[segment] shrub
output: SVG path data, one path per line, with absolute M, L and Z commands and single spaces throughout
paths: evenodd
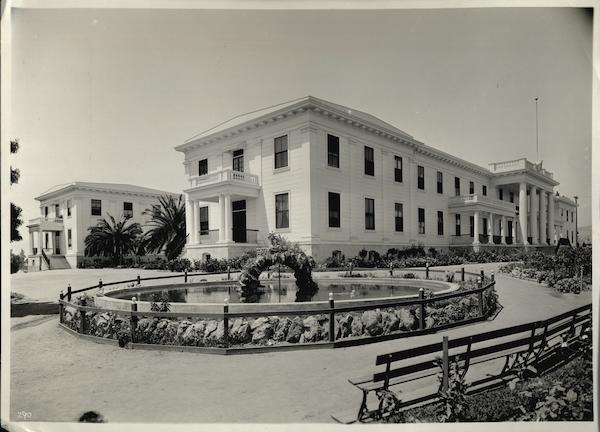
M 179 259 L 172 260 L 167 263 L 167 268 L 172 272 L 179 272 L 190 271 L 192 268 L 192 264 L 190 260 L 186 258 L 177 258 Z
M 22 256 L 14 254 L 11 251 L 11 255 L 10 270 L 11 274 L 15 273 L 24 268 L 24 260 Z
M 581 288 L 583 284 L 582 280 L 578 278 L 564 278 L 557 281 L 554 286 L 556 290 L 560 292 L 567 293 L 573 293 L 578 294 L 581 292 Z

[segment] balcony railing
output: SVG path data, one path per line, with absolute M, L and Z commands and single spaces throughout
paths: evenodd
M 219 229 L 214 229 L 200 233 L 199 231 L 199 244 L 214 244 L 218 243 L 219 239 Z M 254 229 L 246 229 L 246 241 L 244 242 L 237 241 L 237 243 L 243 243 L 256 244 L 258 240 L 258 230 Z M 233 235 L 233 229 L 232 232 Z
M 258 176 L 254 174 L 230 170 L 225 170 L 199 176 L 190 177 L 190 187 L 196 187 L 225 182 L 232 182 L 251 185 L 258 185 Z
M 456 196 L 449 198 L 449 205 L 452 206 L 483 204 L 492 205 L 503 209 L 510 212 L 515 212 L 515 204 L 508 201 L 500 200 L 479 194 L 471 194 L 467 195 Z
M 36 224 L 40 224 L 44 222 L 63 223 L 63 218 L 61 217 L 51 218 L 53 217 L 40 217 L 32 219 L 31 219 L 29 223 L 33 225 Z
M 522 159 L 492 163 L 489 164 L 489 170 L 495 173 L 511 171 L 526 169 L 536 171 L 549 178 L 553 178 L 553 174 L 543 168 L 539 165 L 533 163 L 524 158 L 520 158 Z

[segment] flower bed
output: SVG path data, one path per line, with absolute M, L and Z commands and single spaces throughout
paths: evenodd
M 548 286 L 553 287 L 559 291 L 567 293 L 569 292 L 578 294 L 583 290 L 587 290 L 591 289 L 592 265 L 591 266 L 592 251 L 590 246 L 575 248 L 560 248 L 555 255 L 547 255 L 540 252 L 534 252 L 527 256 L 522 262 L 516 263 L 510 263 L 500 267 L 499 271 L 521 279 L 530 279 L 538 281 L 540 283 L 545 282 Z

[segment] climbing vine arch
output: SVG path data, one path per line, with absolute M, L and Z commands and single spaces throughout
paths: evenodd
M 247 301 L 255 301 L 259 295 L 260 277 L 261 273 L 270 267 L 277 264 L 288 267 L 294 271 L 294 275 L 298 289 L 296 296 L 296 302 L 310 301 L 319 288 L 312 278 L 312 269 L 315 264 L 314 260 L 303 251 L 300 248 L 297 244 L 292 244 L 278 234 L 271 233 L 267 236 L 268 246 L 265 250 L 261 250 L 256 257 L 247 261 L 242 270 L 239 281 L 241 287 L 242 295 Z

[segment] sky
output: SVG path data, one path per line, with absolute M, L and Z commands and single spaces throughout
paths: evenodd
M 10 199 L 23 208 L 25 220 L 39 216 L 37 196 L 54 185 L 76 181 L 127 183 L 177 192 L 186 187 L 182 155 L 173 148 L 190 137 L 236 115 L 300 97 L 310 95 L 370 113 L 408 133 L 421 142 L 485 167 L 488 163 L 525 157 L 536 162 L 536 122 L 534 97 L 539 97 L 539 159 L 561 184 L 555 189 L 565 196 L 580 196 L 579 226 L 591 224 L 592 13 L 570 8 L 469 9 L 324 11 L 88 10 L 12 10 L 12 136 L 20 139 L 20 150 L 9 162 L 21 171 L 21 181 L 10 189 Z M 25 241 L 12 244 L 13 250 L 27 249 L 27 228 L 20 228 Z

